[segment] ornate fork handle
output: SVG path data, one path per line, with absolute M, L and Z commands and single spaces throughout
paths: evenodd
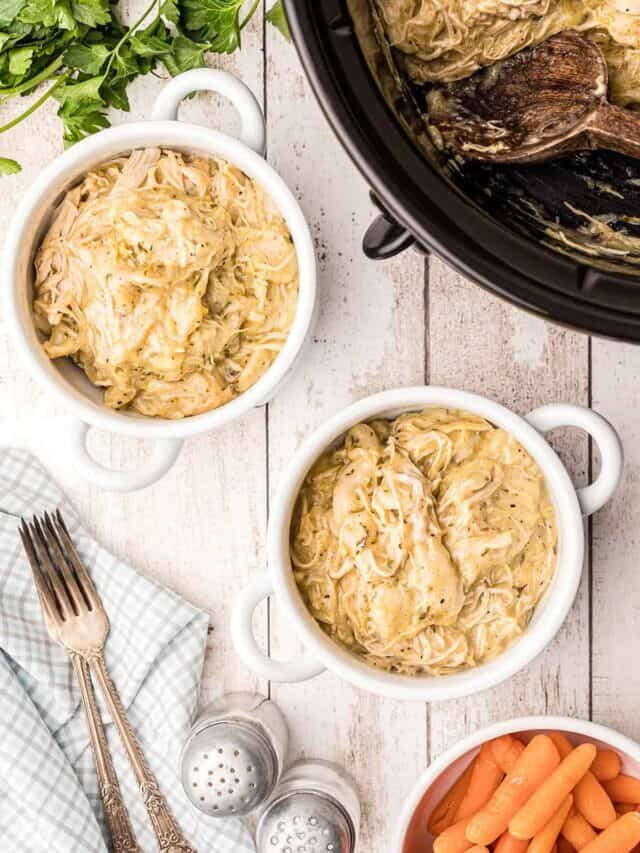
M 118 730 L 127 753 L 157 839 L 161 853 L 197 853 L 196 849 L 186 840 L 173 816 L 153 774 L 147 764 L 146 760 L 127 718 L 118 693 L 107 671 L 102 652 L 96 651 L 86 656 L 86 660 L 94 676 L 102 688 L 111 717 Z
M 114 853 L 141 853 L 130 822 L 127 810 L 122 798 L 120 788 L 112 761 L 90 678 L 85 661 L 77 654 L 71 652 L 70 656 L 80 687 L 101 794 L 103 802 L 105 818 L 110 835 Z

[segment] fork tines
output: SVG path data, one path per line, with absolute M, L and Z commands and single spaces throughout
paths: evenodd
M 19 530 L 25 551 L 31 567 L 34 579 L 43 607 L 64 620 L 75 614 L 88 610 L 93 610 L 97 599 L 97 593 L 91 579 L 81 561 L 74 546 L 61 513 L 57 509 L 53 514 L 45 513 L 39 518 L 34 516 L 30 522 L 22 518 Z

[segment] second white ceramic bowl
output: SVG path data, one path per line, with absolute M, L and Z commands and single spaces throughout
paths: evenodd
M 229 73 L 210 69 L 196 69 L 175 77 L 164 87 L 153 108 L 151 120 L 108 128 L 73 146 L 53 162 L 26 191 L 7 232 L 0 268 L 3 285 L 3 317 L 19 354 L 34 378 L 74 416 L 69 427 L 70 457 L 83 475 L 105 490 L 130 491 L 148 486 L 164 475 L 175 462 L 185 438 L 216 429 L 236 419 L 254 407 L 265 403 L 274 395 L 293 368 L 308 337 L 316 302 L 316 264 L 312 237 L 299 204 L 283 180 L 265 160 L 265 121 L 261 108 L 248 87 Z M 285 218 L 297 252 L 299 268 L 299 294 L 295 318 L 286 343 L 270 368 L 251 388 L 221 408 L 182 420 L 150 418 L 126 411 L 115 411 L 104 405 L 101 390 L 90 383 L 85 374 L 68 359 L 48 360 L 35 329 L 32 314 L 33 258 L 62 196 L 93 168 L 118 155 L 146 147 L 161 147 L 226 159 L 259 183 L 269 194 Z M 98 464 L 88 453 L 85 439 L 90 426 L 116 433 L 154 441 L 154 451 L 148 463 L 137 471 L 112 471 Z M 238 138 L 205 127 L 178 121 L 178 106 L 188 94 L 203 90 L 218 92 L 230 100 L 241 116 L 241 132 Z
M 562 732 L 575 745 L 588 741 L 593 742 L 599 748 L 616 750 L 622 759 L 622 772 L 640 778 L 640 745 L 634 741 L 610 728 L 587 721 L 559 716 L 533 716 L 500 722 L 482 729 L 463 739 L 433 762 L 419 778 L 406 799 L 398 821 L 392 853 L 427 853 L 431 848 L 433 837 L 428 831 L 427 824 L 431 813 L 442 797 L 456 781 L 477 754 L 481 745 L 487 741 L 506 734 L 516 734 L 526 743 L 536 734 L 552 731 Z
M 585 546 L 584 519 L 608 502 L 619 484 L 623 466 L 622 447 L 617 433 L 603 417 L 588 409 L 570 405 L 547 405 L 523 417 L 486 398 L 462 391 L 438 387 L 416 387 L 387 391 L 357 402 L 334 416 L 303 443 L 283 476 L 270 517 L 268 535 L 268 573 L 257 577 L 237 601 L 232 621 L 234 647 L 247 665 L 262 676 L 275 681 L 299 681 L 310 678 L 327 668 L 358 687 L 392 698 L 431 701 L 455 698 L 476 693 L 501 682 L 529 664 L 553 638 L 570 610 L 581 578 Z M 309 613 L 295 583 L 289 552 L 290 525 L 297 495 L 310 468 L 321 454 L 336 443 L 352 425 L 376 418 L 394 418 L 400 414 L 430 407 L 445 407 L 470 411 L 511 433 L 535 459 L 543 473 L 555 509 L 558 529 L 558 554 L 555 575 L 523 636 L 496 658 L 474 668 L 445 676 L 411 676 L 377 670 L 328 637 Z M 601 471 L 594 484 L 576 490 L 564 466 L 543 435 L 552 429 L 569 426 L 581 428 L 593 438 L 602 458 Z M 252 632 L 252 615 L 258 604 L 274 592 L 288 624 L 307 648 L 307 654 L 286 662 L 270 659 L 260 650 Z

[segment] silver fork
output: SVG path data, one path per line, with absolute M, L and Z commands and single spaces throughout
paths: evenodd
M 40 522 L 36 519 L 29 525 L 23 520 L 22 536 L 45 615 L 46 624 L 54 629 L 52 636 L 66 648 L 72 659 L 79 658 L 86 676 L 86 664 L 103 691 L 110 714 L 125 747 L 161 852 L 166 853 L 198 853 L 184 837 L 163 796 L 132 730 L 115 687 L 107 671 L 104 659 L 104 645 L 109 632 L 109 621 L 93 583 L 80 560 L 60 512 L 51 515 L 46 514 Z
M 80 655 L 67 649 L 79 684 L 104 810 L 105 818 L 114 853 L 141 853 L 135 837 L 123 799 L 109 750 L 104 729 L 97 706 L 87 664 Z M 32 569 L 48 633 L 53 641 L 61 643 L 57 620 L 51 606 L 50 596 L 42 593 L 42 587 L 48 583 L 42 575 L 36 549 L 36 541 L 42 542 L 39 522 L 33 521 L 31 530 L 24 520 L 19 530 L 23 545 Z

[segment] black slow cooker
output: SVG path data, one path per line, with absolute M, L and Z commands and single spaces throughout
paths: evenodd
M 394 110 L 371 71 L 346 0 L 285 0 L 292 36 L 313 89 L 336 134 L 371 187 L 381 213 L 365 236 L 364 251 L 372 258 L 390 257 L 415 243 L 426 252 L 434 252 L 467 277 L 514 304 L 565 325 L 599 335 L 633 342 L 640 341 L 640 269 L 624 263 L 604 264 L 586 255 L 559 252 L 549 246 L 510 202 L 512 196 L 540 189 L 540 196 L 551 208 L 574 190 L 592 200 L 596 214 L 599 202 L 588 189 L 590 170 L 607 179 L 629 178 L 629 186 L 640 187 L 640 163 L 612 154 L 597 152 L 541 167 L 505 167 L 492 175 L 474 166 L 463 182 L 456 182 L 425 155 L 402 120 L 400 108 Z M 640 215 L 640 188 L 628 201 Z M 571 180 L 579 166 L 583 173 L 579 182 Z M 478 186 L 491 184 L 491 192 L 477 192 Z

